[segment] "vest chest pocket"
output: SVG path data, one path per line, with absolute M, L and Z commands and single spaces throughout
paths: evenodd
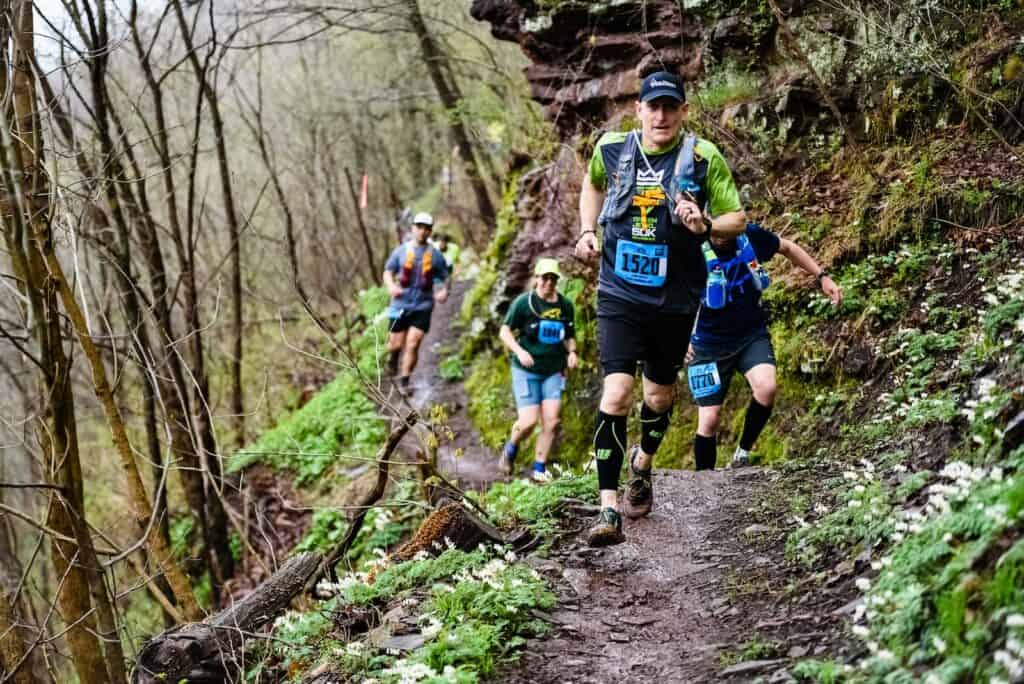
M 617 276 L 632 284 L 649 287 L 660 287 L 664 285 L 667 277 L 668 246 L 663 244 L 642 244 L 620 239 L 617 243 L 614 270 Z

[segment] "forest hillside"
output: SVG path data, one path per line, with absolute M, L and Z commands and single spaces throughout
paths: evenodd
M 1024 10 L 1016 2 L 697 0 L 686 1 L 362 0 L 322 5 L 276 0 L 250 2 L 0 1 L 0 492 L 0 682 L 609 682 L 613 681 L 1024 682 Z M 804 248 L 844 293 L 835 307 L 812 276 L 780 255 L 764 264 L 771 281 L 763 295 L 779 382 L 771 417 L 751 453 L 752 468 L 728 468 L 753 394 L 738 377 L 721 410 L 717 470 L 695 470 L 696 410 L 683 372 L 653 470 L 653 513 L 624 523 L 625 543 L 596 549 L 585 540 L 600 506 L 594 428 L 603 386 L 597 311 L 598 261 L 579 256 L 581 190 L 603 143 L 638 127 L 642 78 L 663 70 L 686 82 L 686 130 L 715 145 L 728 165 L 747 219 Z M 500 469 L 517 416 L 512 364 L 500 331 L 540 258 L 558 259 L 558 290 L 572 307 L 578 365 L 569 369 L 544 478 L 527 470 L 546 433 L 523 439 L 510 475 Z M 460 246 L 413 365 L 389 351 L 399 313 L 391 277 L 417 281 L 411 247 L 428 218 L 435 243 L 444 235 Z M 640 435 L 642 391 L 634 389 L 627 431 Z

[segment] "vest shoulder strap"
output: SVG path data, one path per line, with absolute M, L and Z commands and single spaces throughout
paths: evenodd
M 694 180 L 695 168 L 695 149 L 698 138 L 694 133 L 688 133 L 685 137 L 677 156 L 673 177 L 677 186 L 676 190 L 692 192 L 696 192 L 699 188 Z

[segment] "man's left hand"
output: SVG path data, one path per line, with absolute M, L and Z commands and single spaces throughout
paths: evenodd
M 443 303 L 447 301 L 448 295 L 448 291 L 445 287 L 444 289 L 439 290 L 434 293 L 434 298 L 437 303 Z
M 843 294 L 841 288 L 827 275 L 821 278 L 821 286 L 822 290 L 829 298 L 834 306 L 837 307 L 841 305 L 843 298 Z
M 696 203 L 686 198 L 680 193 L 676 195 L 676 203 L 675 210 L 677 215 L 688 229 L 695 235 L 703 235 L 707 230 L 704 224 L 704 216 L 700 209 Z
M 578 366 L 578 356 L 576 351 L 569 351 L 567 358 L 567 365 L 569 369 L 576 369 Z

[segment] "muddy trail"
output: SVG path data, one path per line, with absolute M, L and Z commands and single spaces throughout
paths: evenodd
M 459 482 L 463 488 L 480 490 L 503 476 L 495 453 L 481 444 L 467 412 L 468 398 L 462 383 L 445 381 L 441 376 L 439 368 L 443 359 L 454 353 L 457 341 L 454 324 L 461 308 L 462 301 L 473 282 L 464 280 L 454 282 L 447 302 L 435 306 L 428 333 L 421 346 L 419 362 L 411 377 L 411 390 L 410 403 L 424 414 L 431 405 L 442 405 L 449 415 L 446 423 L 451 433 L 440 440 L 437 457 L 438 468 L 447 476 Z
M 680 470 L 654 470 L 655 506 L 649 518 L 625 522 L 626 543 L 612 548 L 590 549 L 581 538 L 591 519 L 573 518 L 546 556 L 526 559 L 553 585 L 559 604 L 550 614 L 538 615 L 552 625 L 547 636 L 528 642 L 518 662 L 501 670 L 493 680 L 518 684 L 636 682 L 795 681 L 787 667 L 794 658 L 843 652 L 844 641 L 840 616 L 851 609 L 847 588 L 837 584 L 832 591 L 801 591 L 784 559 L 785 526 L 779 518 L 786 498 L 786 478 L 770 470 L 754 468 L 699 473 Z M 441 470 L 467 488 L 482 488 L 502 477 L 495 452 L 481 445 L 466 409 L 469 400 L 461 384 L 443 381 L 438 365 L 456 346 L 452 324 L 470 283 L 456 282 L 449 301 L 437 307 L 413 378 L 411 403 L 422 411 L 437 403 L 447 407 L 451 439 L 442 441 L 437 458 Z

